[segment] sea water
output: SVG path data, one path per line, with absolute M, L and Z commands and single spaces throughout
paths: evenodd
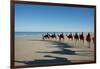
M 69 35 L 71 33 L 74 35 L 76 32 L 15 32 L 15 36 L 40 36 L 48 34 L 46 33 L 50 34 L 50 35 L 55 33 L 56 35 L 59 34 L 63 33 L 65 35 Z M 85 35 L 89 32 L 83 32 Z M 92 35 L 95 33 L 91 32 L 89 33 Z M 76 33 L 81 34 L 82 32 L 78 32 Z

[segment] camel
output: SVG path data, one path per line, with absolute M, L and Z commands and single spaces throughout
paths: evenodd
M 65 39 L 63 33 L 59 35 L 58 33 L 59 40 L 63 39 L 64 40 Z
M 42 38 L 43 40 L 51 38 L 49 37 L 51 36 L 47 33 L 46 35 L 42 35 Z
M 73 39 L 73 37 L 71 33 L 67 36 L 68 35 L 66 35 L 68 39 L 74 40 Z
M 88 35 L 86 37 L 86 41 L 87 41 L 89 45 L 88 48 L 90 48 L 91 36 L 89 32 Z
M 50 35 L 50 38 L 53 39 L 57 39 L 55 32 L 54 34 Z
M 78 37 L 77 31 L 74 36 L 75 43 L 75 47 L 77 42 L 79 39 L 79 35 Z
M 79 36 L 80 41 L 82 41 L 84 45 L 84 37 L 83 31 Z

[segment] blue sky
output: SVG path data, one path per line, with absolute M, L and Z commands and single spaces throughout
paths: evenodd
M 23 4 L 15 4 L 15 32 L 93 32 L 94 30 L 94 8 L 87 8 L 75 7 L 71 7 L 57 6 L 53 6 L 39 5 Z

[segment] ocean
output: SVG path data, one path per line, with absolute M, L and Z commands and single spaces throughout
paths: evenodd
M 60 34 L 62 32 L 15 32 L 15 36 L 41 36 L 43 34 L 47 34 L 47 33 L 51 34 L 55 33 L 56 34 Z M 69 32 L 64 32 L 62 33 L 67 34 Z
M 42 36 L 42 34 L 48 34 L 46 33 L 52 34 L 54 33 L 57 34 L 63 33 L 62 32 L 15 32 L 15 36 Z M 62 34 L 67 35 L 71 33 L 74 34 L 77 32 L 63 32 L 64 33 Z M 87 34 L 88 32 L 84 32 L 84 34 Z M 95 33 L 91 32 L 90 32 L 92 35 Z M 81 32 L 78 32 L 79 35 Z

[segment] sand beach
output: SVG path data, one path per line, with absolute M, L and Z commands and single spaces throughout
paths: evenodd
M 81 62 L 91 62 L 95 60 L 95 53 L 94 48 L 95 48 L 93 43 L 91 40 L 91 48 L 88 48 L 88 44 L 85 40 L 84 44 L 80 41 L 78 41 L 75 45 L 75 41 L 73 40 L 68 40 L 67 36 L 66 38 L 65 36 L 65 40 L 61 41 L 57 40 L 59 39 L 55 40 L 56 39 L 43 40 L 41 36 L 15 36 L 15 66 L 20 66 L 39 64 L 57 63 L 62 62 L 66 62 L 66 64 L 76 63 Z

